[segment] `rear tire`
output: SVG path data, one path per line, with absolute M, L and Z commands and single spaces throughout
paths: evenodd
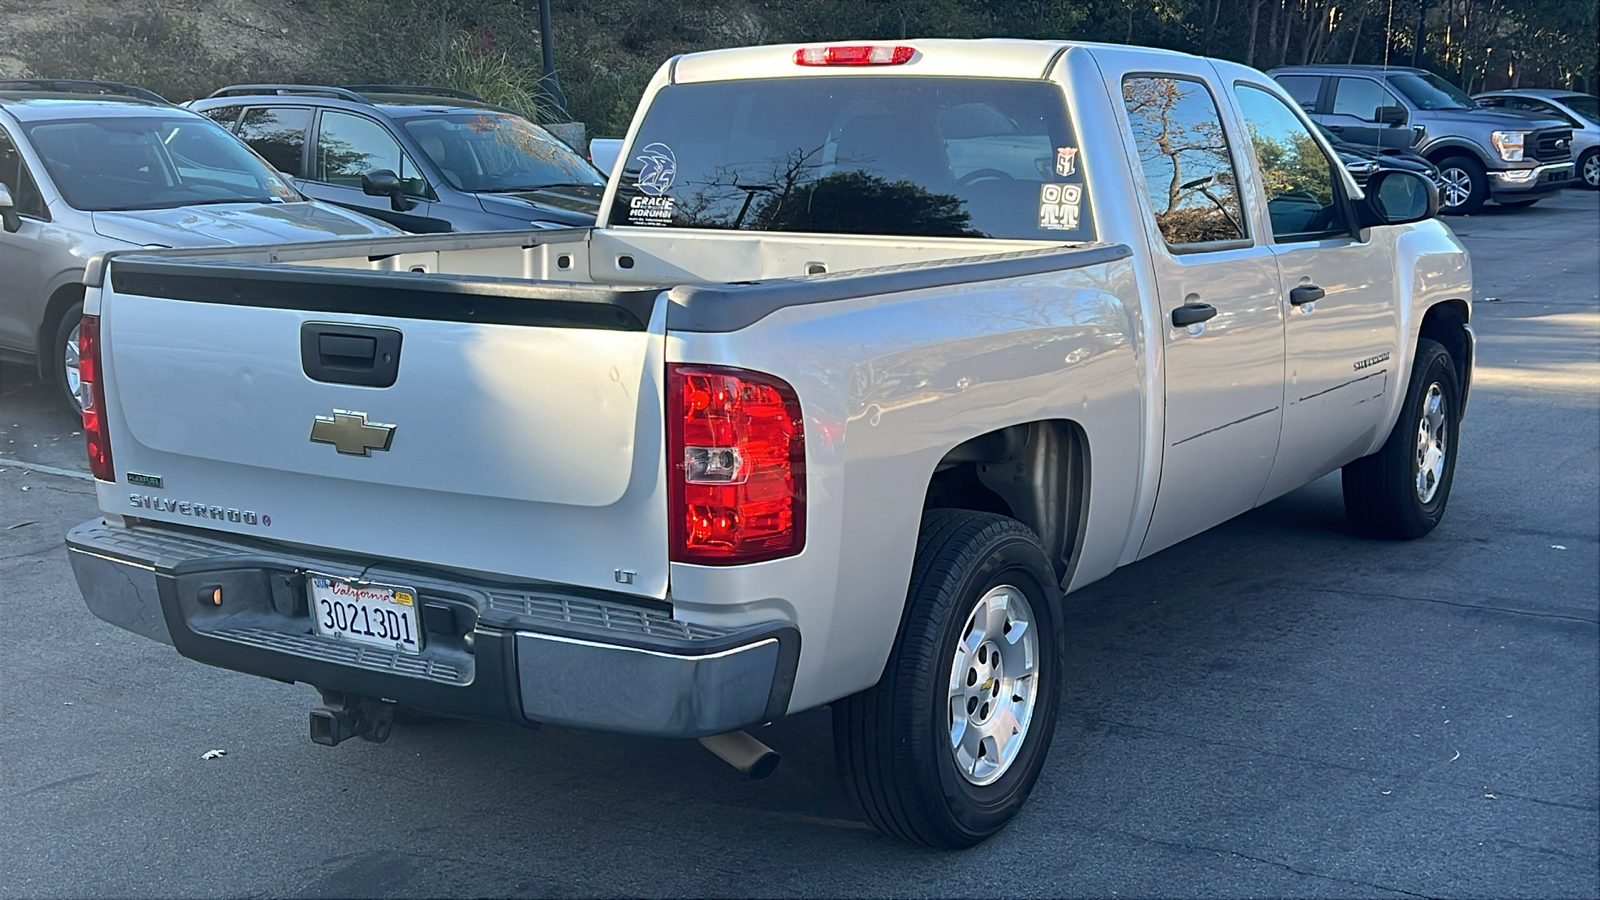
M 1459 437 L 1460 389 L 1453 361 L 1444 346 L 1428 338 L 1418 339 L 1415 362 L 1400 416 L 1381 450 L 1344 466 L 1341 477 L 1347 518 L 1361 531 L 1373 537 L 1410 540 L 1426 535 L 1442 520 L 1452 485 Z
M 1476 159 L 1466 156 L 1452 156 L 1438 162 L 1440 185 L 1440 213 L 1448 215 L 1465 215 L 1479 212 L 1489 197 L 1488 179 L 1485 169 Z
M 872 825 L 889 835 L 944 850 L 971 847 L 1001 830 L 1021 808 L 1041 772 L 1056 723 L 1064 634 L 1057 578 L 1036 534 L 1016 520 L 992 514 L 958 510 L 934 510 L 923 518 L 902 625 L 879 684 L 832 704 L 836 758 L 847 794 Z
M 74 302 L 64 309 L 51 332 L 52 338 L 47 351 L 50 355 L 47 361 L 59 395 L 72 413 L 81 415 L 82 407 L 77 395 L 79 368 L 79 357 L 77 343 L 78 330 L 83 314 L 83 302 Z

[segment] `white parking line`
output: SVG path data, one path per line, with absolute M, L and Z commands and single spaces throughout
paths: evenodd
M 9 468 L 15 468 L 43 474 L 86 480 L 93 480 L 90 473 L 80 471 L 64 469 L 41 464 L 0 457 L 0 469 Z

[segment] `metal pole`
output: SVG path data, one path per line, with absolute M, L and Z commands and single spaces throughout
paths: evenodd
M 563 121 L 570 119 L 566 106 L 566 99 L 560 87 L 555 65 L 550 0 L 538 0 L 538 10 L 543 72 L 541 79 L 541 85 L 558 118 Z

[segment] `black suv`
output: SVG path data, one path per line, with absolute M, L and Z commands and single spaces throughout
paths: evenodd
M 412 232 L 489 231 L 593 225 L 606 179 L 576 152 L 522 115 L 457 89 L 412 85 L 352 85 L 344 87 L 279 84 L 232 85 L 188 106 L 229 128 L 281 171 L 306 195 L 360 211 Z
M 1572 128 L 1566 121 L 1508 111 L 1478 108 L 1466 94 L 1429 71 L 1407 67 L 1325 65 L 1280 67 L 1269 72 L 1316 122 L 1353 144 L 1392 149 L 1413 149 L 1440 169 L 1440 208 L 1446 214 L 1476 213 L 1490 198 L 1504 206 L 1525 207 L 1570 185 L 1573 180 Z

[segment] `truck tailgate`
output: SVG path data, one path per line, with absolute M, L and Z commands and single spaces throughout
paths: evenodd
M 667 547 L 662 378 L 665 317 L 658 290 L 277 266 L 221 265 L 147 258 L 110 260 L 100 310 L 112 453 L 120 482 L 105 507 L 141 517 L 348 552 L 356 558 L 397 559 L 658 597 L 667 591 Z

